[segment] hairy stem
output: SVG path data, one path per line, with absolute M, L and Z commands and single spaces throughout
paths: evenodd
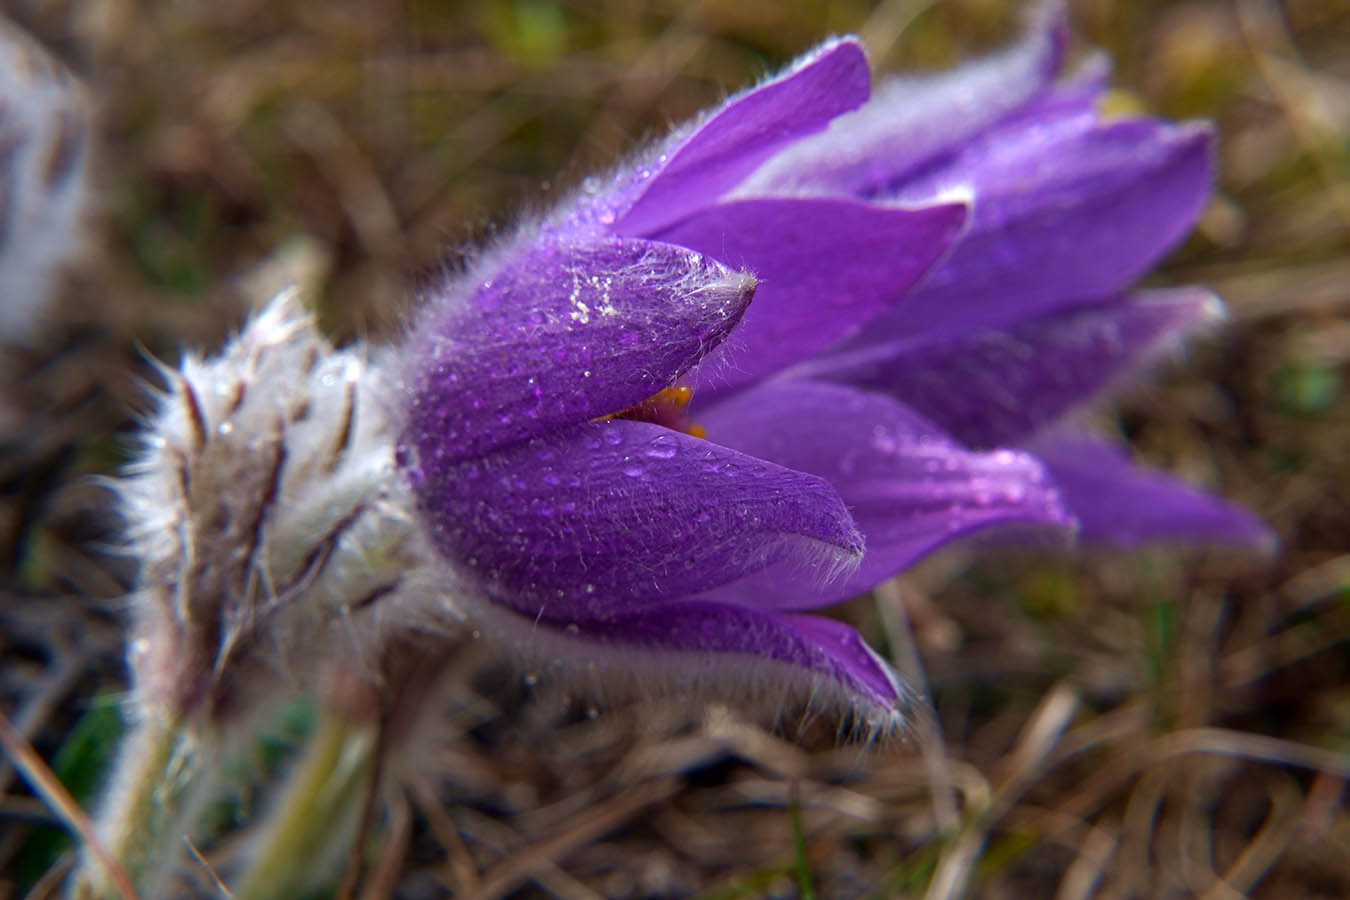
M 150 900 L 161 893 L 181 853 L 183 842 L 200 800 L 204 795 L 203 752 L 180 719 L 151 714 L 142 719 L 125 741 L 118 765 L 96 827 L 106 849 L 130 880 L 140 898 Z M 87 852 L 72 885 L 71 896 L 80 900 L 125 900 L 125 895 L 105 865 L 94 855 Z

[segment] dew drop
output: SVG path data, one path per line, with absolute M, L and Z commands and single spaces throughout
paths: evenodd
M 895 452 L 898 446 L 894 437 L 882 426 L 878 425 L 873 430 L 871 441 L 873 448 L 882 453 L 887 454 L 891 454 Z
M 674 441 L 662 436 L 652 443 L 643 451 L 645 456 L 655 459 L 671 459 L 678 453 L 678 447 Z

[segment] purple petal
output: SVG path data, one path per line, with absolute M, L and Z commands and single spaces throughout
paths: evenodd
M 1100 125 L 1088 115 L 997 130 L 943 169 L 906 187 L 900 198 L 912 202 L 966 185 L 977 199 L 968 232 L 946 260 L 900 306 L 877 321 L 859 343 L 929 333 L 951 337 L 1116 293 L 1143 273 L 1186 234 L 1208 199 L 1212 177 L 1209 127 L 1202 124 L 1175 126 L 1140 120 Z
M 1126 450 L 1091 437 L 1062 433 L 1040 439 L 1034 446 L 1035 453 L 1046 463 L 1067 504 L 1080 519 L 1083 540 L 1127 548 L 1150 542 L 1185 540 L 1223 542 L 1272 549 L 1278 541 L 1268 527 L 1245 509 L 1207 494 L 1161 472 L 1131 465 Z
M 816 702 L 833 709 L 850 708 L 873 726 L 890 727 L 901 724 L 909 696 L 898 675 L 846 624 L 817 617 L 787 614 L 715 602 L 683 601 L 640 610 L 620 610 L 609 618 L 573 621 L 548 615 L 538 618 L 487 605 L 471 612 L 487 632 L 509 642 L 514 653 L 564 670 L 585 673 L 588 678 L 611 673 L 619 676 L 620 689 L 650 692 L 657 690 L 765 703 L 771 713 L 781 711 L 784 701 Z
M 998 128 L 1012 128 L 1024 123 L 1045 122 L 1096 114 L 1101 95 L 1108 88 L 1113 66 L 1110 57 L 1100 52 L 1088 57 L 1071 75 L 1042 92 L 1029 102 L 998 123 Z
M 848 335 L 893 304 L 946 251 L 963 227 L 968 209 L 962 203 L 913 208 L 876 205 L 849 199 L 811 198 L 759 198 L 712 206 L 659 233 L 659 238 L 712 256 L 737 269 L 753 272 L 759 278 L 755 301 L 713 365 L 711 361 L 700 370 L 701 380 L 722 389 L 748 383 L 813 354 Z
M 971 447 L 993 447 L 1025 442 L 1031 435 L 1092 400 L 1177 345 L 1183 335 L 1223 318 L 1223 306 L 1215 295 L 1197 287 L 1138 294 L 1093 307 L 1054 313 L 1005 328 L 930 342 L 921 337 L 864 347 L 811 362 L 799 369 L 812 377 L 839 381 L 892 395 Z
M 996 526 L 1045 527 L 1060 531 L 1074 526 L 1045 470 L 1033 456 L 1009 449 L 983 453 L 966 450 L 920 416 L 887 397 L 843 386 L 806 381 L 780 381 L 764 384 L 729 399 L 699 416 L 711 439 L 752 455 L 825 478 L 840 493 L 866 538 L 866 553 L 858 570 L 846 580 L 826 585 L 804 584 L 772 569 L 717 591 L 716 598 L 779 608 L 814 608 L 869 589 L 936 548 L 959 537 Z
M 715 201 L 782 146 L 825 127 L 832 119 L 865 103 L 870 93 L 870 77 L 864 52 L 855 38 L 829 42 L 796 62 L 787 72 L 729 101 L 685 138 L 677 137 L 674 146 L 658 160 L 663 162 L 642 193 L 613 226 L 616 233 L 647 237 L 699 207 Z
M 470 460 L 424 464 L 413 485 L 433 544 L 461 573 L 479 583 L 491 596 L 527 615 L 574 621 L 602 620 L 714 587 L 776 562 L 792 561 L 807 579 L 824 579 L 862 556 L 861 538 L 840 498 L 825 481 L 651 423 L 623 420 L 591 422 Z
M 585 243 L 570 243 L 533 234 L 433 299 L 405 352 L 409 405 L 404 444 L 424 465 L 437 458 L 444 465 L 567 425 L 623 410 L 668 386 L 722 340 L 739 321 L 753 293 L 754 279 L 686 249 L 635 239 L 601 238 Z
M 799 141 L 766 163 L 737 190 L 738 195 L 816 192 L 870 196 L 882 193 L 920 169 L 949 153 L 1047 89 L 1060 67 L 1067 31 L 1061 4 L 1047 4 L 1036 13 L 1023 40 L 1003 52 L 940 75 L 892 78 L 878 85 L 872 100 L 855 112 L 839 117 L 821 134 Z

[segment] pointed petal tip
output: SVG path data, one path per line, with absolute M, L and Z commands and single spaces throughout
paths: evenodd
M 1026 28 L 1032 40 L 1044 40 L 1044 57 L 1042 63 L 1042 73 L 1048 79 L 1054 78 L 1061 70 L 1070 36 L 1070 29 L 1067 3 L 1063 0 L 1046 0 L 1031 7 L 1027 14 Z
M 1210 289 L 1202 287 L 1192 288 L 1196 295 L 1197 316 L 1196 321 L 1201 324 L 1216 324 L 1227 320 L 1229 311 L 1227 305 L 1217 293 Z
M 953 217 L 958 217 L 963 221 L 967 219 L 976 201 L 976 191 L 974 185 L 967 183 L 958 183 L 940 187 L 932 196 L 919 203 L 900 203 L 903 208 L 947 208 Z
M 833 58 L 850 66 L 868 67 L 867 50 L 860 37 L 852 32 L 831 36 L 797 57 L 782 75 L 791 74 L 821 63 L 825 58 Z
M 1082 542 L 1127 550 L 1150 545 L 1208 545 L 1246 548 L 1268 556 L 1278 552 L 1280 540 L 1270 527 L 1245 507 L 1211 494 L 1162 471 L 1133 464 L 1127 448 L 1092 435 L 1070 431 L 1059 431 L 1036 439 L 1033 451 L 1045 462 L 1068 505 L 1082 521 Z
M 732 97 L 695 126 L 682 131 L 661 157 L 664 162 L 612 224 L 614 232 L 634 236 L 652 236 L 729 191 L 779 149 L 827 127 L 832 120 L 865 104 L 871 95 L 871 77 L 865 53 L 859 41 L 848 37 L 831 40 L 795 60 L 787 69 Z
M 1169 122 L 1163 123 L 1163 139 L 1176 148 L 1178 155 L 1203 154 L 1205 160 L 1212 168 L 1214 164 L 1215 142 L 1217 138 L 1216 126 L 1211 122 L 1202 118 L 1173 123 Z
M 1283 540 L 1273 527 L 1244 507 L 1230 504 L 1230 514 L 1235 522 L 1232 531 L 1234 538 L 1229 544 L 1238 548 L 1246 549 L 1268 560 L 1276 558 L 1282 552 Z

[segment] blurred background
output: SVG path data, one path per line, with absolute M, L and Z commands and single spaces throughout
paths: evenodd
M 466 649 L 462 681 L 418 783 L 405 785 L 370 842 L 373 897 L 694 897 L 1350 897 L 1350 397 L 1350 3 L 1343 0 L 1078 0 L 1071 4 L 1076 56 L 1099 46 L 1115 56 L 1115 108 L 1214 120 L 1220 136 L 1220 185 L 1197 231 L 1151 279 L 1156 284 L 1209 283 L 1230 303 L 1230 324 L 1101 414 L 1144 458 L 1256 509 L 1283 539 L 1277 558 L 1173 548 L 1118 555 L 970 558 L 947 553 L 840 611 L 921 685 L 937 712 L 907 737 L 865 749 L 841 737 L 827 715 L 780 733 L 721 709 L 591 707 Z M 126 462 L 154 356 L 175 363 L 181 347 L 214 348 L 270 290 L 295 277 L 311 288 L 326 331 L 338 341 L 395 334 L 421 278 L 665 128 L 768 72 L 831 33 L 859 32 L 878 73 L 945 67 L 1008 42 L 1017 32 L 1020 5 L 999 0 L 733 0 L 493 0 L 465 5 L 417 0 L 3 0 L 1 8 L 85 81 L 96 111 L 96 209 L 91 250 L 71 272 L 49 333 L 12 351 L 0 393 L 10 423 L 0 442 L 0 705 L 79 798 L 89 801 L 118 729 L 118 697 L 125 684 L 118 602 L 134 570 L 107 550 L 118 528 L 97 479 Z M 0 897 L 52 896 L 70 845 L 13 771 L 0 769 Z M 202 852 L 229 856 L 229 840 Z

